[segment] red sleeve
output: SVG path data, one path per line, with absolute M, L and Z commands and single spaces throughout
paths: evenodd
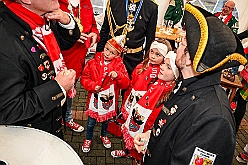
M 99 32 L 97 28 L 97 24 L 96 23 L 95 18 L 93 15 L 92 21 L 92 25 L 91 32 L 93 32 L 97 34 L 97 44 L 100 40 L 100 36 Z
M 87 62 L 84 69 L 83 68 L 83 73 L 82 71 L 80 82 L 84 89 L 88 91 L 94 92 L 95 91 L 96 83 L 96 82 L 92 80 L 91 76 L 93 76 L 93 74 L 91 74 L 91 72 L 92 68 L 91 68 L 90 64 L 92 64 L 92 61 L 91 60 Z

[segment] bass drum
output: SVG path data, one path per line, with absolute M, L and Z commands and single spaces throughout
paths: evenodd
M 37 129 L 25 127 L 17 126 L 10 126 L 0 125 L 0 159 L 7 164 L 12 165 L 84 165 L 80 158 L 71 146 L 70 146 L 64 141 L 53 135 L 43 131 Z

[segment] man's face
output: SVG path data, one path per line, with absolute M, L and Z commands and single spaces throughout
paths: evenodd
M 227 1 L 223 7 L 222 10 L 222 15 L 225 16 L 231 14 L 234 9 L 235 5 L 234 2 L 230 1 Z
M 51 12 L 55 10 L 59 9 L 60 6 L 59 5 L 58 0 L 30 0 L 30 5 L 26 6 L 27 7 L 34 12 L 40 15 L 44 15 L 46 13 Z
M 185 53 L 185 49 L 187 46 L 187 44 L 186 37 L 184 37 L 183 36 L 182 41 L 179 46 L 177 50 L 176 63 L 176 64 L 179 69 L 183 69 L 184 67 L 185 65 L 186 67 L 186 61 L 187 57 Z

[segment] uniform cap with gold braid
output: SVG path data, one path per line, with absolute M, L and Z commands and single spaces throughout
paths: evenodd
M 116 49 L 118 53 L 121 53 L 123 51 L 124 45 L 126 41 L 126 35 L 119 35 L 121 36 L 117 36 L 112 38 L 107 41 L 108 44 L 110 44 L 110 46 Z
M 193 62 L 193 69 L 199 73 L 209 72 L 214 70 L 216 71 L 231 67 L 240 65 L 240 64 L 244 65 L 247 61 L 245 57 L 242 45 L 240 41 L 236 35 L 232 32 L 228 26 L 227 26 L 220 20 L 212 14 L 203 9 L 199 7 L 194 6 L 186 2 L 185 11 L 183 20 L 185 23 L 187 44 L 190 57 Z

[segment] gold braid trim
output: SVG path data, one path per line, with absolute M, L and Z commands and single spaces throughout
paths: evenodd
M 109 32 L 112 38 L 116 36 L 114 35 L 116 32 L 117 31 L 122 28 L 123 28 L 122 36 L 123 35 L 127 35 L 127 28 L 128 24 L 124 24 L 121 26 L 117 25 L 114 18 L 113 14 L 111 10 L 110 4 L 110 0 L 108 0 L 107 5 L 106 3 L 107 16 L 109 24 L 110 30 L 110 32 Z M 115 30 L 113 30 L 113 26 L 112 21 L 112 19 L 115 27 Z
M 185 6 L 185 10 L 191 13 L 197 20 L 199 24 L 201 32 L 200 40 L 199 43 L 198 48 L 195 55 L 193 62 L 193 69 L 196 71 L 198 65 L 201 59 L 206 47 L 208 40 L 208 25 L 206 20 L 203 14 L 197 9 L 188 3 L 186 3 Z
M 245 65 L 247 63 L 247 59 L 245 57 L 238 53 L 234 53 L 230 55 L 214 66 L 205 70 L 202 72 L 199 73 L 203 73 L 207 72 L 212 71 L 220 67 L 226 63 L 230 60 L 231 61 L 235 60 L 239 62 L 243 65 Z
M 112 23 L 111 18 L 112 12 L 110 6 L 110 0 L 108 0 L 107 5 L 106 3 L 107 16 L 109 24 L 110 29 L 110 33 L 111 37 L 114 37 L 114 35 Z

